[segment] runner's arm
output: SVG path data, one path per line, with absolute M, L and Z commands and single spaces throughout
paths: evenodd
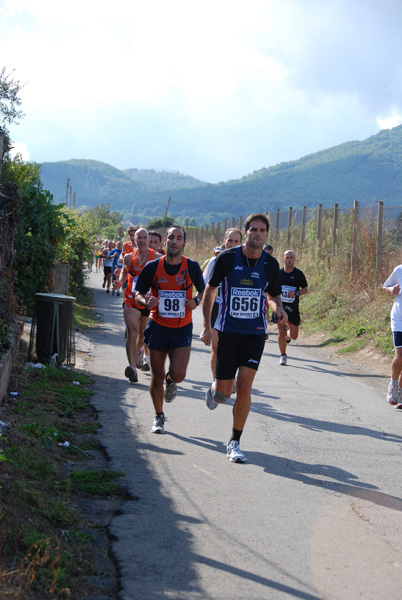
M 200 303 L 203 297 L 204 292 L 205 288 L 205 284 L 202 273 L 201 268 L 198 262 L 190 260 L 188 260 L 190 275 L 191 279 L 198 293 L 192 299 L 186 300 L 186 308 L 190 310 L 194 310 Z
M 115 285 L 115 289 L 118 289 L 122 287 L 122 286 L 128 278 L 128 266 L 130 262 L 131 258 L 131 254 L 129 255 L 125 255 L 124 257 L 123 268 L 121 269 L 120 270 L 117 266 L 114 272 L 117 278 L 114 283 Z M 127 262 L 126 257 L 130 257 L 129 258 Z
M 153 296 L 147 297 L 146 295 L 152 286 L 153 279 L 156 273 L 158 265 L 159 260 L 158 259 L 147 263 L 142 270 L 140 274 L 136 283 L 136 290 L 135 301 L 145 307 L 151 309 L 159 303 L 159 297 Z
M 207 346 L 211 344 L 212 335 L 211 320 L 211 314 L 213 305 L 215 300 L 216 290 L 217 288 L 207 284 L 204 294 L 202 306 L 203 314 L 203 330 L 201 334 L 200 338 Z
M 288 320 L 287 312 L 283 309 L 281 297 L 280 295 L 272 296 L 267 292 L 268 303 L 273 312 L 275 313 L 278 319 L 278 322 L 282 323 L 286 323 Z
M 387 286 L 386 288 L 384 288 L 386 293 L 389 295 L 394 296 L 398 295 L 400 292 L 401 288 L 399 284 L 391 286 Z

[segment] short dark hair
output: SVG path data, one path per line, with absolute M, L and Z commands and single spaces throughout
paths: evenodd
M 158 237 L 160 242 L 162 242 L 162 235 L 158 232 L 154 231 L 150 231 L 148 232 L 149 236 L 154 236 Z
M 273 252 L 273 246 L 270 244 L 266 244 L 263 249 L 267 251 L 272 250 Z
M 260 220 L 266 224 L 267 232 L 269 231 L 269 221 L 266 215 L 262 213 L 253 213 L 247 217 L 244 223 L 244 227 L 245 231 L 249 231 L 248 230 L 252 221 L 256 220 Z
M 167 238 L 168 231 L 173 228 L 177 228 L 181 230 L 182 230 L 183 234 L 183 238 L 185 242 L 186 240 L 186 233 L 183 227 L 182 226 L 173 224 L 174 225 L 169 226 L 167 230 L 166 231 L 166 236 Z

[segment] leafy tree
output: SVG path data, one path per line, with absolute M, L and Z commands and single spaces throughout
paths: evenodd
M 115 239 L 118 234 L 118 229 L 122 222 L 122 216 L 118 211 L 110 212 L 110 205 L 101 203 L 99 206 L 87 209 L 80 214 L 83 216 L 88 227 L 87 235 L 91 240 L 94 240 L 100 236 L 104 239 Z
M 18 154 L 12 161 L 7 155 L 3 164 L 2 178 L 4 182 L 14 182 L 18 184 L 21 198 L 18 229 L 15 241 L 15 254 L 14 261 L 15 283 L 14 289 L 17 297 L 17 301 L 28 314 L 32 314 L 35 306 L 35 292 L 50 292 L 52 271 L 59 254 L 59 242 L 64 239 L 65 233 L 61 219 L 61 207 L 52 204 L 52 195 L 47 191 L 43 190 L 40 178 L 40 166 L 34 163 L 24 163 Z
M 153 229 L 166 228 L 166 229 L 172 225 L 175 224 L 175 219 L 172 217 L 168 216 L 164 216 L 164 217 L 155 218 L 151 218 L 148 222 L 146 226 L 147 229 L 149 230 Z
M 23 116 L 23 112 L 18 108 L 21 104 L 19 93 L 23 87 L 20 82 L 11 78 L 11 74 L 7 74 L 6 69 L 3 67 L 0 71 L 0 131 L 3 131 L 6 135 L 6 142 L 5 147 L 6 151 L 10 149 L 10 144 L 7 126 L 17 121 Z

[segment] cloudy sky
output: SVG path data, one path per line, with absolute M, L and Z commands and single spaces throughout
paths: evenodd
M 211 182 L 226 181 L 351 140 L 364 140 L 384 128 L 402 124 L 402 0 L 393 0 L 153 0 L 70 0 L 64 4 L 50 0 L 0 0 L 0 64 L 25 86 L 21 93 L 24 118 L 10 129 L 13 141 L 25 158 L 38 162 L 81 158 L 99 160 L 120 168 L 146 168 L 174 170 Z

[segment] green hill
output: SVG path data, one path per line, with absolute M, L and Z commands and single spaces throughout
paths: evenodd
M 146 186 L 135 181 L 122 171 L 102 162 L 91 160 L 72 159 L 53 163 L 49 162 L 41 163 L 41 180 L 45 189 L 49 190 L 53 194 L 55 203 L 65 202 L 66 197 L 67 177 L 72 188 L 72 192 L 76 191 L 77 206 L 94 206 L 108 202 L 114 211 L 116 205 L 120 207 L 125 206 L 128 201 L 145 192 Z
M 304 157 L 299 160 L 280 164 L 259 170 L 238 180 L 215 184 L 206 183 L 176 172 L 133 169 L 120 170 L 101 162 L 86 160 L 73 160 L 55 163 L 42 163 L 42 183 L 53 194 L 56 202 L 65 202 L 66 180 L 70 178 L 72 189 L 77 192 L 77 206 L 86 205 L 91 206 L 107 201 L 113 210 L 121 211 L 126 218 L 133 221 L 146 222 L 150 217 L 164 215 L 170 197 L 169 214 L 176 217 L 188 216 L 196 219 L 199 224 L 221 221 L 227 218 L 244 216 L 254 211 L 268 210 L 272 213 L 278 209 L 309 207 L 322 203 L 324 207 L 330 207 L 336 202 L 342 207 L 351 207 L 354 200 L 359 200 L 363 206 L 382 199 L 386 207 L 400 210 L 402 205 L 402 126 L 389 130 L 384 130 L 366 140 L 348 142 Z
M 187 175 L 182 174 L 177 171 L 171 171 L 165 170 L 159 171 L 148 169 L 139 169 L 133 168 L 131 169 L 125 169 L 122 171 L 135 181 L 147 185 L 151 191 L 151 189 L 155 191 L 160 190 L 173 190 L 183 188 L 193 188 L 208 185 L 206 183 Z

